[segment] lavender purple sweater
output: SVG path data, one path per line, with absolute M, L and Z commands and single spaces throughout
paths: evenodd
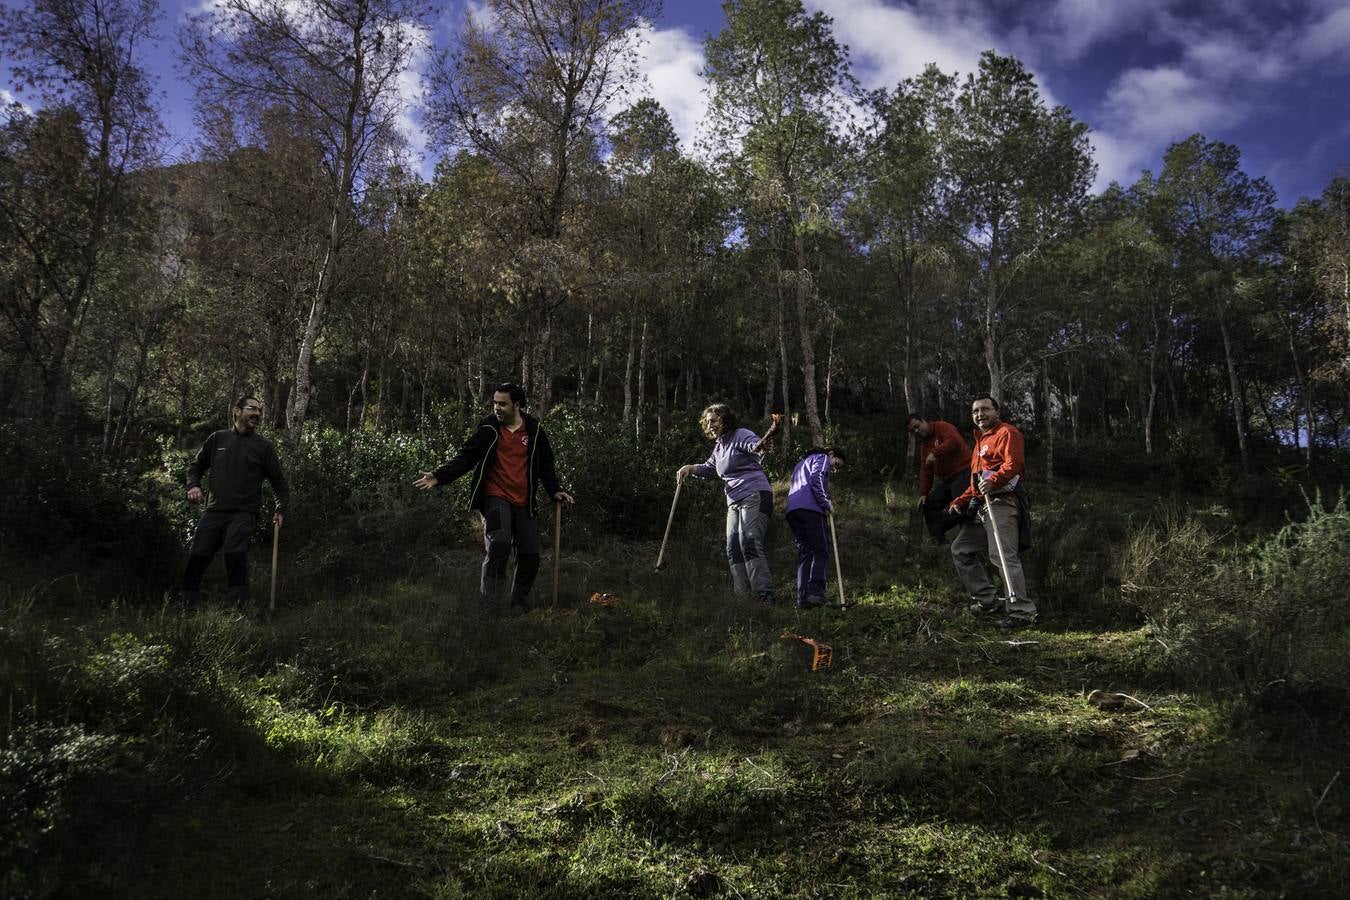
M 829 474 L 830 470 L 829 455 L 825 453 L 813 453 L 798 463 L 792 473 L 786 509 L 788 513 L 800 509 L 823 514 L 831 511 L 832 504 L 829 498 Z
M 771 491 L 772 487 L 762 467 L 759 455 L 750 451 L 761 438 L 749 429 L 741 428 L 729 435 L 724 435 L 714 443 L 712 454 L 706 462 L 695 466 L 692 474 L 702 478 L 722 478 L 728 505 L 738 502 L 762 491 Z

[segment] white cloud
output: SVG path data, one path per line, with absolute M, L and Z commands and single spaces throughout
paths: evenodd
M 32 107 L 22 101 L 13 93 L 9 90 L 4 88 L 0 88 L 0 116 L 8 117 L 8 112 L 13 104 L 18 104 L 18 107 L 22 114 L 27 115 L 31 115 L 33 111 Z
M 1044 18 L 1045 26 L 1036 30 L 1040 32 L 1037 43 L 1059 58 L 1067 60 L 1078 60 L 1086 51 L 1100 42 L 1134 30 L 1148 20 L 1148 3 L 1138 0 L 1128 3 L 1117 0 L 1054 0 Z
M 808 0 L 808 5 L 834 18 L 834 32 L 837 39 L 849 47 L 856 77 L 868 88 L 892 88 L 902 80 L 920 74 L 930 62 L 944 71 L 973 72 L 977 67 L 980 53 L 998 43 L 983 25 L 982 18 L 955 14 L 950 8 L 931 11 L 900 7 L 878 0 Z
M 1213 80 L 1208 81 L 1176 66 L 1160 66 L 1152 68 L 1127 70 L 1112 83 L 1102 103 L 1099 129 L 1092 134 L 1091 139 L 1099 169 L 1095 189 L 1100 190 L 1112 181 L 1129 184 L 1136 180 L 1141 170 L 1151 165 L 1165 147 L 1196 132 L 1209 132 L 1236 125 L 1250 113 L 1250 107 L 1225 93 Z
M 1311 63 L 1340 56 L 1350 51 L 1350 5 L 1333 9 L 1306 32 L 1295 46 L 1300 55 Z
M 1223 97 L 1212 82 L 1206 82 L 1177 67 L 1162 66 L 1153 68 L 1128 70 L 1111 85 L 1103 102 L 1104 124 L 1108 127 L 1121 128 L 1135 137 L 1166 140 L 1196 132 L 1231 126 L 1242 119 L 1247 111 L 1238 103 Z
M 693 146 L 699 128 L 706 116 L 708 101 L 706 82 L 700 74 L 704 64 L 703 43 L 681 29 L 662 29 L 648 26 L 640 32 L 644 44 L 639 65 L 644 83 L 634 86 L 634 93 L 639 96 L 649 96 L 658 101 L 670 116 L 673 126 L 686 148 Z

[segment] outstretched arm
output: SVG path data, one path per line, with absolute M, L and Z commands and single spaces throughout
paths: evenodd
M 419 471 L 419 477 L 412 483 L 421 490 L 429 490 L 441 485 L 448 484 L 475 467 L 483 458 L 491 446 L 494 432 L 490 426 L 484 425 L 478 427 L 453 458 L 435 471 Z

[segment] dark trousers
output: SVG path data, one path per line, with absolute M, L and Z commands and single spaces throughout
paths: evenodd
M 207 510 L 200 519 L 194 532 L 182 586 L 184 592 L 195 594 L 200 591 L 203 574 L 216 553 L 222 549 L 230 593 L 239 599 L 246 599 L 248 591 L 247 568 L 247 549 L 249 540 L 256 525 L 257 515 L 255 511 L 229 511 Z
M 512 605 L 524 605 L 536 577 L 540 565 L 541 549 L 538 523 L 526 506 L 516 506 L 499 497 L 485 496 L 480 511 L 483 518 L 485 555 L 482 566 L 481 589 L 484 600 L 495 605 L 500 599 L 505 588 L 506 571 L 512 547 L 516 550 L 517 564 L 511 595 Z
M 968 520 L 970 516 L 963 514 L 952 515 L 946 511 L 950 503 L 963 493 L 970 482 L 970 472 L 967 468 L 946 479 L 939 481 L 935 479 L 923 508 L 923 512 L 927 529 L 935 542 L 940 543 L 944 540 L 946 532 Z
M 831 557 L 827 517 L 821 513 L 804 509 L 789 511 L 786 517 L 793 534 L 798 554 L 797 579 L 797 605 L 817 605 L 825 600 L 826 588 L 826 579 Z

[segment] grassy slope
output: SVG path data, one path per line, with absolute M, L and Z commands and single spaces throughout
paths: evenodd
M 854 607 L 846 612 L 767 609 L 729 599 L 711 523 L 683 524 L 671 568 L 651 575 L 655 546 L 572 539 L 559 607 L 509 619 L 479 618 L 471 602 L 476 556 L 458 549 L 435 577 L 298 603 L 267 624 L 218 609 L 180 616 L 115 609 L 73 619 L 9 610 L 10 653 L 64 635 L 68 665 L 101 672 L 136 648 L 161 647 L 168 660 L 196 671 L 189 696 L 104 730 L 200 735 L 190 766 L 159 796 L 97 807 L 99 816 L 52 845 L 20 884 L 26 891 L 161 896 L 651 896 L 722 891 L 731 896 L 1345 895 L 1350 889 L 1341 782 L 1317 800 L 1345 760 L 1345 735 L 1320 722 L 1235 717 L 1228 697 L 1185 690 L 1167 669 L 1163 648 L 1104 592 L 1087 590 L 1097 568 L 1059 595 L 1044 592 L 1042 627 L 1008 637 L 964 614 L 944 549 L 909 544 L 903 517 L 888 513 L 874 492 L 844 499 L 841 541 Z M 778 637 L 787 628 L 832 643 L 834 668 L 811 674 L 802 645 Z M 1108 712 L 1086 701 L 1092 689 L 1126 692 L 1146 704 Z M 790 534 L 779 522 L 774 563 L 780 582 L 791 574 Z M 625 598 L 612 610 L 584 602 L 597 589 Z M 1093 505 L 1128 514 L 1129 502 L 1106 496 Z M 1055 535 L 1056 543 L 1095 545 L 1081 533 Z M 548 560 L 535 600 L 548 601 Z

